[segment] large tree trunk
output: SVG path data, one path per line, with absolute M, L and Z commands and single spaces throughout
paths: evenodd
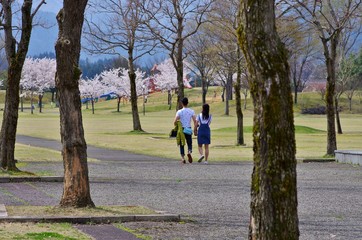
M 58 91 L 60 114 L 60 119 L 62 151 L 64 166 L 64 182 L 63 193 L 60 205 L 64 207 L 80 207 L 95 206 L 91 199 L 89 183 L 87 159 L 87 146 L 84 137 L 81 108 L 81 102 L 79 88 L 79 80 L 81 73 L 79 66 L 81 32 L 84 19 L 84 11 L 88 0 L 64 0 L 63 9 L 60 10 L 57 17 L 59 28 L 59 35 L 55 46 L 57 63 L 56 86 Z
M 8 71 L 8 87 L 6 91 L 5 101 L 5 105 L 2 124 L 1 135 L 1 160 L 2 168 L 7 170 L 14 171 L 18 171 L 15 161 L 14 157 L 16 137 L 17 125 L 18 121 L 19 91 L 20 76 L 21 72 L 19 65 L 10 64 Z
M 234 84 L 235 94 L 236 109 L 237 121 L 237 145 L 244 145 L 243 126 L 243 115 L 241 101 L 241 92 L 240 94 L 241 88 L 241 54 L 239 46 L 237 49 L 238 60 L 239 59 L 237 63 L 237 78 L 235 86 Z
M 25 0 L 21 8 L 22 16 L 22 28 L 20 40 L 17 51 L 16 50 L 16 41 L 13 36 L 12 19 L 13 15 L 11 5 L 11 1 L 1 1 L 3 9 L 4 19 L 5 48 L 8 64 L 7 88 L 5 98 L 5 105 L 2 124 L 0 140 L 0 148 L 1 165 L 3 169 L 12 170 L 17 171 L 14 156 L 18 116 L 19 100 L 19 86 L 22 70 L 28 50 L 32 27 L 32 18 L 31 14 L 32 4 L 32 0 Z
M 254 151 L 254 167 L 252 176 L 251 197 L 251 212 L 249 230 L 249 239 L 256 239 L 293 240 L 299 238 L 297 205 L 296 150 L 293 116 L 293 100 L 291 92 L 287 52 L 276 31 L 275 23 L 274 0 L 256 0 L 254 1 L 241 1 L 243 22 L 238 31 L 240 43 L 247 61 L 254 107 L 253 147 Z
M 337 150 L 337 145 L 335 125 L 335 109 L 334 105 L 335 85 L 336 81 L 335 64 L 337 53 L 338 40 L 339 36 L 338 31 L 330 40 L 330 49 L 328 46 L 328 41 L 324 39 L 323 41 L 324 53 L 327 65 L 327 78 L 325 98 L 326 102 L 327 128 L 327 155 L 335 156 L 334 150 Z

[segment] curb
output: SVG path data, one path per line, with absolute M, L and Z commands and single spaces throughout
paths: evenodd
M 161 215 L 127 215 L 121 216 L 99 217 L 69 217 L 65 216 L 51 217 L 32 217 L 22 216 L 4 217 L 0 217 L 0 222 L 24 223 L 25 222 L 39 222 L 56 223 L 65 222 L 75 224 L 85 224 L 89 223 L 102 224 L 107 224 L 117 222 L 138 222 L 143 221 L 166 222 L 177 222 L 181 220 L 180 215 L 172 214 L 165 214 Z
M 0 177 L 0 183 L 9 183 L 14 182 L 12 183 L 25 182 L 63 182 L 64 177 L 56 176 L 41 176 L 43 177 L 37 176 L 33 176 L 31 177 Z
M 337 161 L 333 158 L 316 158 L 314 159 L 297 159 L 298 162 L 307 163 L 311 163 L 316 162 L 320 163 L 329 162 L 333 162 Z
M 5 217 L 9 216 L 7 214 L 6 208 L 4 204 L 0 204 L 0 218 Z

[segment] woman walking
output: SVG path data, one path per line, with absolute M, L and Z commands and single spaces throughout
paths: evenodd
M 198 162 L 201 163 L 204 158 L 205 160 L 205 164 L 209 163 L 208 162 L 209 152 L 209 145 L 211 142 L 211 137 L 210 126 L 212 118 L 213 117 L 209 114 L 210 108 L 208 104 L 204 104 L 202 108 L 202 112 L 197 116 L 196 121 L 196 126 L 198 126 L 198 131 L 195 127 L 194 131 L 197 133 L 198 148 L 200 155 Z M 203 144 L 204 146 L 204 154 L 203 151 Z

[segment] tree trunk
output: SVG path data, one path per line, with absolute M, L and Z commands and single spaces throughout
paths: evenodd
M 129 69 L 128 73 L 130 80 L 131 99 L 131 103 L 133 122 L 133 130 L 136 131 L 143 131 L 141 125 L 138 109 L 138 107 L 137 100 L 138 100 L 136 88 L 136 76 L 133 63 L 132 50 L 129 50 L 129 60 L 128 58 Z
M 168 90 L 168 100 L 169 110 L 171 110 L 172 104 L 172 90 Z
M 25 0 L 21 8 L 22 16 L 22 27 L 20 41 L 16 52 L 16 41 L 13 36 L 12 27 L 12 19 L 13 15 L 11 5 L 11 1 L 1 1 L 3 9 L 4 23 L 5 48 L 8 64 L 7 88 L 5 98 L 5 104 L 2 123 L 0 141 L 0 155 L 2 168 L 7 170 L 18 171 L 18 170 L 15 164 L 14 153 L 15 149 L 16 135 L 18 119 L 18 111 L 20 99 L 19 98 L 19 87 L 22 70 L 28 50 L 30 40 L 32 27 L 32 18 L 31 14 L 32 4 L 32 0 Z
M 117 112 L 120 112 L 120 107 L 121 97 L 118 96 L 117 99 Z
M 233 73 L 229 72 L 227 77 L 226 88 L 225 86 L 226 91 L 225 104 L 225 115 L 229 116 L 229 100 L 232 100 L 232 91 L 233 87 L 232 74 Z
M 182 36 L 183 28 L 183 20 L 181 19 L 179 19 L 178 25 L 179 23 L 178 32 L 178 39 L 176 57 L 176 68 L 177 76 L 178 88 L 177 99 L 176 110 L 177 110 L 183 107 L 180 104 L 181 101 L 184 97 L 184 91 L 183 72 L 183 40 Z
M 337 150 L 337 144 L 335 126 L 335 109 L 334 105 L 335 85 L 336 81 L 335 64 L 337 52 L 336 51 L 338 44 L 338 32 L 330 39 L 330 48 L 329 50 L 327 40 L 324 39 L 323 43 L 325 59 L 326 59 L 327 71 L 327 80 L 325 98 L 326 102 L 327 128 L 327 155 L 335 156 L 334 150 Z
M 225 115 L 228 116 L 229 116 L 229 101 L 228 97 L 226 97 L 225 102 Z
M 22 113 L 24 109 L 23 103 L 24 105 L 24 98 L 22 94 L 23 93 L 23 89 L 21 87 L 20 92 L 20 96 L 21 94 L 20 101 L 20 107 Z
M 295 240 L 299 238 L 297 203 L 297 193 L 296 160 L 295 156 L 296 150 L 293 114 L 293 100 L 291 92 L 287 52 L 276 31 L 275 23 L 274 0 L 256 0 L 254 1 L 241 1 L 243 22 L 238 30 L 239 40 L 247 62 L 254 106 L 254 122 L 253 133 L 254 165 L 252 177 L 251 196 L 251 212 L 249 230 L 249 239 Z
M 228 74 L 226 86 L 226 99 L 231 100 L 233 100 L 233 73 L 231 70 Z
M 39 101 L 39 113 L 42 113 L 42 103 L 43 95 L 41 94 L 38 95 Z
M 245 88 L 244 97 L 244 110 L 246 110 L 247 104 L 247 100 L 248 92 L 247 94 L 248 90 L 246 89 Z
M 92 96 L 91 98 L 91 102 L 92 110 L 92 114 L 96 113 L 95 112 L 95 100 Z
M 335 111 L 336 115 L 337 127 L 338 134 L 343 134 L 343 133 L 340 120 L 339 112 L 338 107 L 339 109 L 339 102 L 338 98 L 339 99 L 337 95 L 335 98 Z
M 30 104 L 31 114 L 35 113 L 34 112 L 34 108 L 33 95 L 33 91 L 31 91 L 30 100 Z
M 22 68 L 17 64 L 15 66 L 14 61 L 10 65 L 8 71 L 8 87 L 6 91 L 4 112 L 1 133 L 1 160 L 2 168 L 7 170 L 14 171 L 18 171 L 15 161 L 14 157 L 16 137 L 17 126 L 18 120 L 18 116 L 19 96 L 19 86 L 21 75 L 21 70 L 17 70 Z
M 235 96 L 236 107 L 237 123 L 237 140 L 236 145 L 244 145 L 243 126 L 243 115 L 241 103 L 241 93 L 240 95 L 241 87 L 241 54 L 239 46 L 237 49 L 238 60 L 239 59 L 237 63 L 237 78 L 235 86 L 234 84 Z
M 207 82 L 206 78 L 204 74 L 201 75 L 201 80 L 202 96 L 202 104 L 205 104 L 206 103 L 207 87 Z M 196 83 L 196 80 L 195 81 Z
M 297 105 L 297 97 L 298 87 L 297 72 L 297 68 L 296 63 L 297 65 L 296 61 L 293 61 L 293 65 L 292 78 L 293 82 L 294 94 L 294 104 Z
M 55 95 L 56 89 L 54 88 L 49 89 L 51 90 L 51 102 L 54 103 L 55 101 Z
M 61 142 L 62 142 L 62 153 L 64 165 L 64 182 L 63 193 L 60 205 L 64 207 L 93 207 L 95 203 L 91 200 L 89 183 L 87 159 L 87 146 L 84 137 L 84 133 L 81 110 L 81 102 L 79 88 L 79 81 L 81 73 L 79 66 L 81 32 L 84 19 L 84 11 L 87 4 L 87 0 L 64 0 L 63 9 L 60 10 L 57 17 L 59 28 L 58 38 L 55 45 L 57 65 L 56 84 L 58 91 L 60 114 Z

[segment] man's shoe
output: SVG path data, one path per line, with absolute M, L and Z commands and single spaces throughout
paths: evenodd
M 192 157 L 190 153 L 187 154 L 188 160 L 188 162 L 190 163 L 194 162 L 193 161 Z

